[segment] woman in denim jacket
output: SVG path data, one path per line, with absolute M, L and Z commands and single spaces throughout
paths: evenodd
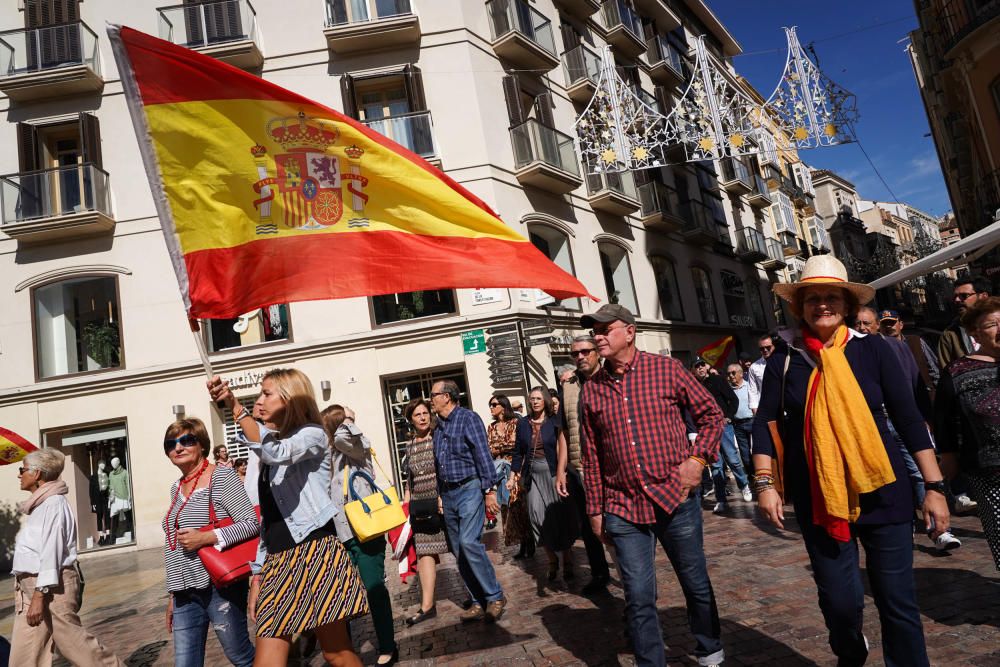
M 337 537 L 334 520 L 337 510 L 330 496 L 330 454 L 309 377 L 294 369 L 274 369 L 265 374 L 254 410 L 264 423 L 261 427 L 239 403 L 218 375 L 207 382 L 211 396 L 233 410 L 235 422 L 242 429 L 252 451 L 260 457 L 260 475 L 258 485 L 262 522 L 260 546 L 250 585 L 249 614 L 257 624 L 256 665 L 287 665 L 292 636 L 310 630 L 314 630 L 328 664 L 348 667 L 361 666 L 349 639 L 347 621 L 369 613 L 362 581 Z

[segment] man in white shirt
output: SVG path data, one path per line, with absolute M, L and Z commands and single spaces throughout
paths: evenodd
M 758 407 L 763 378 L 767 360 L 775 351 L 775 342 L 771 333 L 761 336 L 758 340 L 758 348 L 762 356 L 755 361 L 749 367 L 749 373 L 744 376 L 746 380 L 753 388 L 755 393 L 749 407 L 755 412 Z
M 739 406 L 732 419 L 732 424 L 741 459 L 745 470 L 753 471 L 751 455 L 751 435 L 754 411 L 750 406 L 752 401 L 759 402 L 759 394 L 756 394 L 750 383 L 745 380 L 743 370 L 740 364 L 734 363 L 728 366 L 726 376 L 730 386 L 739 400 Z

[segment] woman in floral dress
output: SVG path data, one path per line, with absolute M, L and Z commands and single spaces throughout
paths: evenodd
M 515 447 L 516 429 L 518 419 L 512 408 L 510 401 L 504 394 L 498 393 L 491 398 L 489 405 L 491 414 L 494 420 L 487 428 L 488 445 L 495 461 L 503 460 L 509 464 L 512 460 Z M 504 545 L 509 546 L 520 542 L 520 548 L 515 558 L 532 557 L 535 548 L 530 527 L 526 501 L 520 488 L 514 488 L 510 493 L 509 503 L 501 507 L 503 525 Z M 500 484 L 505 484 L 507 480 L 502 480 Z

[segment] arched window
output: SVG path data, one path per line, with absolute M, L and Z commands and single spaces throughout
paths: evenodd
M 529 238 L 532 244 L 558 266 L 571 275 L 575 275 L 573 264 L 569 237 L 564 233 L 548 225 L 542 224 L 529 225 Z M 581 310 L 580 298 L 570 298 L 554 303 L 554 305 L 573 310 Z
M 661 256 L 653 255 L 649 257 L 653 268 L 662 318 L 668 320 L 683 321 L 684 314 L 679 292 L 675 266 L 673 262 Z
M 120 311 L 116 276 L 87 276 L 73 278 L 47 284 L 33 289 L 33 321 L 37 376 L 43 378 L 122 367 L 122 340 L 119 315 Z
M 635 291 L 626 250 L 616 243 L 604 241 L 598 243 L 599 255 L 609 302 L 619 304 L 630 310 L 634 315 L 638 315 Z
M 692 279 L 694 286 L 702 321 L 707 323 L 717 324 L 719 320 L 709 275 L 705 270 L 696 266 L 691 268 Z

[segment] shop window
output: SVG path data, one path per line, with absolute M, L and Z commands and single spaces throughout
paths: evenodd
M 575 275 L 569 239 L 567 235 L 549 226 L 536 224 L 529 227 L 529 238 L 532 244 L 554 263 L 562 269 L 571 275 Z M 553 305 L 572 310 L 581 310 L 580 298 L 569 298 L 561 301 L 552 301 Z
M 627 251 L 615 243 L 601 242 L 598 246 L 600 260 L 609 302 L 622 305 L 634 314 L 638 315 L 634 285 L 632 280 Z
M 730 325 L 737 328 L 752 328 L 754 323 L 749 311 L 747 299 L 747 292 L 744 280 L 734 273 L 729 271 L 721 271 L 720 275 L 722 286 L 722 291 Z
M 39 379 L 70 374 L 122 367 L 122 347 L 117 282 L 114 277 L 87 277 L 67 280 L 43 286 L 34 290 L 33 296 L 36 369 Z
M 676 274 L 676 269 L 673 262 L 663 257 L 654 255 L 650 259 L 654 273 L 660 307 L 660 314 L 662 319 L 678 321 L 684 321 L 684 314 L 679 292 L 679 285 Z
M 70 487 L 69 499 L 78 521 L 78 549 L 82 551 L 112 546 L 130 545 L 135 543 L 135 529 L 133 521 L 133 483 L 127 433 L 125 422 L 45 434 L 45 444 L 62 452 L 67 458 L 62 478 Z
M 264 343 L 289 339 L 289 312 L 287 304 L 279 304 L 252 311 L 237 318 L 205 320 L 205 332 L 208 348 L 212 353 Z
M 460 394 L 459 404 L 466 408 L 470 407 L 467 391 L 468 384 L 463 369 L 459 367 L 430 372 L 416 372 L 403 376 L 397 376 L 383 380 L 383 389 L 384 401 L 387 411 L 386 417 L 392 452 L 392 464 L 397 483 L 406 483 L 404 460 L 407 443 L 411 437 L 410 425 L 405 418 L 404 411 L 408 402 L 414 398 L 423 397 L 429 401 L 432 386 L 437 382 L 443 380 L 452 380 L 457 384 Z
M 706 323 L 716 324 L 719 322 L 717 310 L 712 290 L 709 274 L 703 269 L 699 267 L 691 267 L 692 278 L 702 321 Z
M 457 313 L 455 294 L 454 290 L 429 290 L 376 296 L 371 298 L 373 318 L 376 325 L 381 325 L 421 318 L 439 316 Z

